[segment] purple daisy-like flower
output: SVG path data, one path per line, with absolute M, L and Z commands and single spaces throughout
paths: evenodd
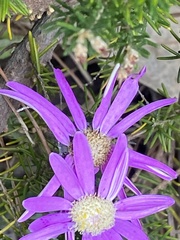
M 58 141 L 67 146 L 70 146 L 70 136 L 74 136 L 77 130 L 77 129 L 83 132 L 87 137 L 92 151 L 94 166 L 99 167 L 106 165 L 114 145 L 112 142 L 113 139 L 118 137 L 131 126 L 141 119 L 143 117 L 151 112 L 164 106 L 170 105 L 177 100 L 174 98 L 166 99 L 157 101 L 140 108 L 121 120 L 119 120 L 122 115 L 138 91 L 138 80 L 145 74 L 145 68 L 142 69 L 139 74 L 130 75 L 124 82 L 117 94 L 113 102 L 111 103 L 112 94 L 116 79 L 119 67 L 117 63 L 112 73 L 104 92 L 102 100 L 95 113 L 92 123 L 92 128 L 88 128 L 85 116 L 62 72 L 58 69 L 54 69 L 54 73 L 60 88 L 69 108 L 74 120 L 75 126 L 66 115 L 46 99 L 31 89 L 17 82 L 9 81 L 6 85 L 13 90 L 1 89 L 0 93 L 20 101 L 26 104 L 38 112 L 39 114 L 44 120 Z M 177 175 L 175 171 L 166 165 L 157 160 L 141 154 L 129 149 L 129 166 L 145 170 L 154 174 L 166 180 L 171 180 L 177 177 Z M 59 187 L 61 185 L 55 176 L 54 176 L 40 194 L 40 196 L 52 196 Z M 134 185 L 126 176 L 124 184 L 130 188 L 135 194 L 140 194 L 139 190 Z M 18 221 L 24 221 L 33 215 L 36 212 L 26 211 Z
M 111 153 L 113 145 L 112 140 L 115 139 L 146 115 L 153 111 L 176 102 L 176 98 L 171 98 L 157 101 L 140 108 L 121 120 L 119 120 L 137 93 L 139 88 L 138 81 L 144 74 L 146 70 L 144 67 L 139 74 L 130 75 L 123 83 L 112 103 L 111 101 L 113 90 L 120 65 L 117 63 L 111 75 L 108 83 L 105 89 L 101 102 L 94 115 L 92 122 L 92 128 L 87 127 L 87 122 L 84 114 L 74 95 L 72 90 L 60 69 L 54 69 L 54 73 L 58 84 L 73 117 L 75 126 L 66 115 L 46 99 L 31 89 L 19 83 L 10 80 L 6 85 L 13 90 L 0 89 L 0 94 L 5 95 L 20 101 L 26 104 L 38 112 L 39 114 L 44 120 L 58 141 L 67 146 L 70 146 L 70 136 L 74 136 L 77 129 L 83 132 L 87 137 L 92 150 L 94 165 L 96 167 L 100 167 L 106 164 L 108 158 Z M 171 180 L 177 177 L 177 173 L 164 164 L 155 159 L 149 157 L 138 153 L 136 151 L 130 150 L 130 157 L 129 166 L 142 169 L 152 173 L 166 180 Z
M 65 232 L 68 240 L 73 240 L 77 230 L 82 236 L 82 240 L 122 240 L 123 237 L 129 240 L 139 239 L 146 240 L 149 238 L 140 227 L 136 225 L 133 221 L 161 211 L 174 204 L 174 200 L 170 197 L 161 195 L 141 195 L 117 200 L 117 197 L 122 188 L 127 172 L 129 165 L 129 153 L 126 138 L 123 133 L 118 139 L 114 148 L 113 152 L 100 180 L 98 188 L 96 187 L 93 161 L 91 151 L 86 137 L 81 132 L 77 132 L 74 137 L 73 141 L 74 157 L 74 164 L 75 170 L 60 156 L 55 153 L 50 153 L 50 163 L 56 178 L 62 185 L 65 192 L 64 197 L 51 196 L 42 196 L 34 197 L 24 200 L 23 205 L 27 210 L 42 213 L 53 212 L 37 219 L 30 224 L 29 229 L 31 233 L 19 239 L 22 240 L 46 240 L 57 237 Z M 84 162 L 84 157 L 86 158 Z

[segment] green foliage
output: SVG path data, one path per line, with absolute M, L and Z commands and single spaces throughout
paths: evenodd
M 171 5 L 179 4 L 179 2 L 175 0 L 159 1 L 154 1 L 142 0 L 136 1 L 130 0 L 126 1 L 122 0 L 108 0 L 104 1 L 100 0 L 96 1 L 89 1 L 79 0 L 77 5 L 71 7 L 66 3 L 60 0 L 56 1 L 60 4 L 54 7 L 57 16 L 45 26 L 48 31 L 57 29 L 57 36 L 60 36 L 63 32 L 63 45 L 66 54 L 70 53 L 75 46 L 80 30 L 84 29 L 92 31 L 95 36 L 99 36 L 108 44 L 111 51 L 111 56 L 110 61 L 122 62 L 124 55 L 125 48 L 129 45 L 140 53 L 143 57 L 148 57 L 149 53 L 144 47 L 147 43 L 153 45 L 149 38 L 149 36 L 146 31 L 146 27 L 148 23 L 160 35 L 160 27 L 164 27 L 170 30 L 170 21 L 177 22 L 169 13 L 169 9 Z M 93 51 L 91 46 L 87 42 L 89 49 L 89 53 L 97 55 L 97 53 Z
M 179 113 L 179 107 L 180 107 L 178 103 L 176 103 L 172 105 L 171 106 L 160 109 L 152 113 L 146 117 L 141 120 L 142 123 L 146 123 L 144 125 L 145 137 L 144 144 L 146 144 L 150 141 L 150 148 L 151 148 L 158 142 L 160 142 L 162 147 L 165 152 L 171 152 L 171 149 L 172 141 L 174 141 L 175 132 L 179 133 L 180 132 L 179 127 L 180 127 L 179 123 L 180 118 Z M 169 97 L 169 96 L 166 89 L 164 85 L 162 83 L 162 89 L 158 89 L 159 93 L 163 96 L 167 98 Z
M 7 16 L 10 17 L 13 12 L 15 14 L 28 15 L 28 10 L 26 6 L 23 2 L 22 0 L 0 0 L 0 22 L 4 22 Z
M 22 113 L 21 116 L 29 131 L 29 135 L 31 139 L 31 143 L 22 130 L 21 125 L 14 115 L 9 120 L 9 124 L 8 122 L 9 129 L 8 133 L 1 135 L 6 141 L 5 146 L 0 148 L 0 152 L 2 153 L 0 157 L 4 164 L 5 170 L 0 172 L 0 187 L 1 191 L 0 198 L 1 199 L 0 210 L 1 226 L 4 225 L 4 228 L 0 229 L 0 234 L 3 234 L 7 229 L 12 228 L 18 237 L 25 233 L 27 228 L 27 224 L 18 227 L 17 220 L 22 213 L 23 210 L 22 205 L 22 200 L 30 196 L 34 196 L 38 195 L 42 188 L 46 185 L 48 180 L 51 178 L 52 174 L 48 162 L 48 155 L 42 144 L 43 143 L 39 144 L 40 140 L 36 131 L 34 131 L 34 127 L 28 116 L 24 113 Z M 32 113 L 35 120 L 37 120 L 39 127 L 43 127 L 43 121 L 39 122 L 37 118 L 37 114 Z M 7 239 L 5 234 L 2 239 Z M 49 141 L 52 138 L 48 137 Z
M 55 6 L 55 16 L 50 23 L 46 25 L 46 30 L 57 30 L 56 37 L 63 35 L 63 46 L 66 54 L 71 53 L 76 44 L 79 33 L 82 29 L 90 30 L 95 36 L 99 36 L 107 43 L 112 52 L 110 58 L 100 64 L 102 68 L 101 74 L 106 80 L 109 76 L 110 72 L 108 63 L 113 62 L 122 62 L 126 53 L 126 47 L 129 45 L 146 58 L 149 54 L 145 48 L 146 44 L 155 45 L 151 42 L 146 30 L 147 23 L 160 35 L 160 26 L 170 29 L 170 21 L 176 21 L 169 13 L 169 9 L 171 5 L 179 4 L 177 0 L 156 1 L 140 0 L 136 1 L 108 0 L 89 1 L 79 0 L 77 5 L 71 7 L 62 1 L 58 0 L 58 6 Z M 5 231 L 11 228 L 19 237 L 27 233 L 27 228 L 30 221 L 26 223 L 17 224 L 16 220 L 23 213 L 22 200 L 30 196 L 37 196 L 52 176 L 52 171 L 48 163 L 48 153 L 42 141 L 39 137 L 38 132 L 26 111 L 22 111 L 20 115 L 28 130 L 26 133 L 17 119 L 13 115 L 9 120 L 7 133 L 1 134 L 0 138 L 4 140 L 4 146 L 0 148 L 0 163 L 5 164 L 5 169 L 0 172 L 0 217 L 3 227 L 0 231 L 0 239 L 6 240 L 11 239 L 7 236 Z M 172 140 L 176 138 L 179 133 L 179 104 L 174 104 L 172 106 L 159 110 L 148 116 L 140 121 L 144 124 L 145 142 L 148 146 L 153 147 L 155 143 L 160 142 L 166 152 L 171 151 L 171 146 Z M 40 58 L 52 47 L 56 44 L 57 39 L 40 52 L 36 40 L 29 31 L 29 39 L 30 55 L 33 66 L 33 70 L 30 74 L 34 77 L 34 84 L 37 91 L 49 99 L 59 91 L 51 71 L 47 68 L 41 65 Z M 168 225 L 166 213 L 162 214 L 160 213 L 144 219 L 144 227 L 152 240 L 167 239 L 177 239 L 170 236 L 171 226 Z M 158 193 L 167 194 L 179 198 L 175 185 L 178 182 L 169 183 L 163 189 L 158 189 L 161 183 L 160 179 L 142 171 L 138 179 L 135 183 L 139 189 L 148 194 L 152 189 L 157 189 Z M 7 16 L 10 17 L 12 11 L 19 14 L 27 14 L 23 4 L 20 0 L 13 1 L 9 0 L 6 1 L 0 0 L 0 20 L 4 21 Z M 47 127 L 37 114 L 31 110 L 32 118 L 37 121 L 38 126 L 43 132 L 50 150 L 58 152 L 57 142 L 47 131 Z M 91 117 L 100 102 L 103 90 L 103 85 L 97 97 L 91 90 L 95 103 L 92 108 L 88 113 Z M 87 44 L 90 57 L 98 56 L 87 39 Z M 143 101 L 129 108 L 126 113 L 137 108 L 142 105 Z M 163 85 L 163 89 L 159 91 L 163 96 L 168 97 L 167 91 Z M 170 49 L 175 58 L 179 58 L 179 53 Z M 15 175 L 22 169 L 22 176 Z M 174 37 L 178 40 L 180 39 L 171 31 Z M 85 88 L 85 95 L 90 88 Z M 179 161 L 177 159 L 177 166 L 180 167 Z M 88 107 L 88 100 L 86 97 L 86 104 Z M 57 239 L 64 239 L 63 235 Z M 179 220 L 175 213 L 173 216 Z M 76 239 L 82 239 L 78 235 Z M 118 90 L 117 86 L 114 91 Z
M 147 230 L 149 233 L 148 235 L 151 240 L 177 240 L 177 238 L 168 235 L 172 231 L 172 227 L 168 225 L 167 219 L 167 215 L 164 216 L 161 214 L 160 213 L 158 217 L 158 215 L 152 216 L 147 217 L 144 221 L 144 226 Z M 163 228 L 163 232 L 162 230 Z
M 6 17 L 7 13 L 8 15 L 9 5 L 9 0 L 5 1 L 4 0 L 0 0 L 0 21 L 4 21 Z
M 172 54 L 174 55 L 172 56 L 162 57 L 158 57 L 159 60 L 173 60 L 180 59 L 180 51 L 176 51 L 163 44 L 161 46 L 165 49 Z M 171 32 L 172 36 L 176 39 L 179 44 L 180 42 L 180 37 L 178 37 L 178 36 L 173 30 L 169 31 Z M 179 67 L 177 78 L 177 82 L 180 83 L 180 69 Z
M 0 59 L 4 59 L 10 56 L 13 51 L 14 47 L 18 44 L 18 42 L 22 40 L 22 37 L 20 36 L 16 36 L 12 38 L 14 39 L 10 40 L 8 36 L 7 37 L 5 36 L 0 36 Z

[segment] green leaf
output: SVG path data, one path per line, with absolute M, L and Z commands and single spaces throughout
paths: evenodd
M 177 52 L 173 50 L 167 46 L 163 44 L 161 44 L 161 46 L 174 55 L 179 57 L 180 59 L 180 54 Z
M 9 10 L 9 0 L 0 0 L 0 22 L 4 22 L 5 19 L 7 14 L 8 14 Z
M 17 0 L 15 1 L 10 1 L 9 6 L 9 7 L 14 13 L 19 14 L 26 15 L 24 16 L 28 15 L 29 12 L 27 7 L 23 1 L 21 0 Z
M 36 71 L 37 69 L 38 74 L 40 74 L 40 61 L 38 51 L 38 47 L 35 39 L 32 35 L 32 33 L 30 30 L 28 36 L 30 48 L 30 53 L 33 64 L 36 66 Z
M 158 28 L 156 24 L 156 23 L 153 22 L 149 16 L 145 13 L 144 13 L 143 17 L 144 15 L 144 17 L 152 28 L 157 32 L 157 34 L 161 36 L 161 33 Z
M 68 23 L 59 21 L 56 23 L 56 26 L 62 27 L 75 32 L 80 31 L 80 28 L 77 27 Z
M 158 60 L 175 60 L 180 58 L 179 56 L 169 56 L 165 57 L 157 57 Z
M 39 53 L 39 57 L 41 57 L 45 54 L 55 45 L 56 45 L 59 40 L 57 39 L 56 38 L 53 42 L 44 49 Z
M 180 39 L 177 35 L 173 30 L 170 31 L 171 33 L 178 42 L 180 43 Z
M 180 83 L 180 69 L 179 67 L 177 78 L 177 83 Z

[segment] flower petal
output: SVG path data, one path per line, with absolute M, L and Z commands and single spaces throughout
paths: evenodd
M 130 158 L 129 162 L 129 166 L 132 167 L 142 169 L 146 171 L 150 172 L 165 180 L 167 180 L 169 181 L 173 179 L 177 178 L 177 174 L 173 169 L 169 167 L 165 164 L 155 159 L 139 153 L 130 149 L 129 150 L 129 158 Z
M 74 163 L 74 159 L 72 155 L 68 154 L 65 158 L 65 160 L 72 169 L 74 172 L 75 170 Z M 64 194 L 64 198 L 70 201 L 71 202 L 75 201 L 74 200 L 74 198 L 64 189 L 63 188 Z
M 170 197 L 161 195 L 140 195 L 138 196 L 130 197 L 122 200 L 116 203 L 115 204 L 117 210 L 116 213 L 116 218 L 122 219 L 125 220 L 129 220 L 142 218 L 158 212 L 163 210 L 174 204 L 174 200 Z
M 119 191 L 117 196 L 119 200 L 121 200 L 127 198 L 127 196 L 123 187 L 122 189 L 121 187 L 120 191 Z
M 138 81 L 140 77 L 142 74 L 138 75 L 135 75 L 137 76 L 133 79 L 132 75 L 127 78 L 124 82 L 111 105 L 102 123 L 100 128 L 100 132 L 104 134 L 107 134 L 109 130 L 113 127 L 125 111 L 137 93 L 137 92 L 139 88 Z
M 92 126 L 94 130 L 98 130 L 99 129 L 102 122 L 106 114 L 110 104 L 113 90 L 116 80 L 118 73 L 118 69 L 119 71 L 120 64 L 116 64 L 116 65 L 110 77 L 107 85 L 104 92 L 103 97 L 99 106 L 94 114 L 93 120 L 92 122 Z
M 40 192 L 39 196 L 51 196 L 57 191 L 60 186 L 60 183 L 56 176 L 54 175 L 47 184 L 44 189 Z M 18 220 L 18 222 L 22 222 L 27 220 L 28 219 L 37 212 L 31 211 L 26 210 L 21 216 Z
M 75 233 L 72 229 L 72 231 L 67 231 L 69 232 L 65 233 L 65 240 L 75 240 Z
M 75 165 L 76 173 L 80 183 L 85 194 L 94 194 L 95 178 L 94 172 L 94 168 L 91 150 L 86 137 L 83 133 L 79 132 L 77 132 L 74 137 L 73 142 L 74 163 Z
M 68 232 L 69 230 L 73 225 L 73 223 L 69 222 L 68 223 L 64 223 L 60 225 L 59 223 L 51 225 L 36 232 L 34 232 L 20 238 L 19 240 L 49 240 L 49 239 L 58 237 L 61 234 Z
M 31 232 L 39 231 L 40 230 L 51 225 L 58 223 L 61 225 L 61 223 L 63 223 L 70 222 L 71 220 L 68 213 L 51 213 L 53 214 L 48 214 L 42 217 L 40 217 L 31 223 L 28 228 Z
M 110 159 L 104 171 L 99 185 L 98 194 L 100 196 L 103 198 L 107 198 L 111 200 L 112 200 L 116 197 L 122 186 L 127 173 L 128 167 L 128 158 L 129 160 L 127 145 L 127 140 L 125 136 L 126 135 L 120 135 L 122 136 L 118 139 Z
M 130 189 L 131 191 L 137 195 L 141 195 L 142 194 L 139 190 L 128 177 L 126 177 L 124 183 L 124 185 Z
M 54 69 L 54 74 L 55 76 L 60 89 L 65 99 L 70 111 L 72 115 L 76 125 L 79 130 L 84 130 L 87 128 L 87 124 L 85 116 L 79 104 L 76 99 L 72 90 L 64 76 L 60 69 Z
M 124 188 L 121 188 L 121 189 L 118 194 L 118 198 L 121 200 L 127 198 L 126 192 L 125 192 Z M 138 219 L 131 220 L 132 223 L 142 229 L 142 226 L 139 219 Z M 136 195 L 138 195 L 142 193 L 137 189 L 139 194 Z M 129 182 L 130 180 L 126 177 L 125 181 L 127 178 Z
M 82 236 L 82 240 L 93 240 L 93 238 L 91 234 L 84 233 Z
M 69 134 L 69 135 L 73 136 L 76 131 L 76 130 L 73 124 L 67 116 L 60 110 L 45 98 L 36 92 L 24 85 L 17 82 L 12 81 L 8 81 L 6 85 L 10 88 L 17 92 L 18 92 L 26 96 L 31 98 L 38 103 L 46 108 L 49 106 L 51 106 L 47 109 L 58 119 L 58 122 L 60 122 Z
M 55 174 L 65 189 L 74 199 L 78 199 L 84 195 L 84 193 L 76 175 L 72 169 L 64 159 L 59 155 L 55 153 L 51 153 L 50 156 L 50 163 L 53 170 Z
M 141 220 L 135 219 L 130 221 L 132 222 L 132 223 L 141 229 L 143 229 L 142 225 L 140 221 Z
M 71 206 L 71 202 L 65 199 L 60 197 L 40 196 L 41 197 L 37 196 L 39 197 L 31 197 L 23 201 L 23 205 L 25 209 L 39 213 L 54 211 L 63 210 L 69 210 Z
M 105 238 L 103 238 L 104 236 L 101 234 L 100 234 L 96 236 L 92 236 L 92 240 L 108 240 L 105 236 Z
M 134 239 L 143 240 L 149 240 L 148 236 L 142 231 L 143 230 L 129 221 L 119 220 L 121 219 L 116 219 L 116 222 L 114 227 L 113 228 L 113 229 L 124 237 L 129 240 L 136 240 Z
M 42 103 L 38 103 L 37 101 L 32 98 L 35 96 L 28 97 L 23 94 L 9 90 L 1 89 L 0 94 L 7 96 L 24 103 L 33 109 L 38 112 L 38 113 L 43 119 L 51 130 L 58 141 L 68 146 L 70 141 L 69 139 L 69 135 L 76 132 L 71 128 L 74 128 L 73 124 L 72 124 L 68 118 L 64 121 L 64 118 L 58 117 L 63 115 L 65 116 L 61 111 L 57 109 L 58 110 L 60 114 L 58 115 L 51 112 L 56 108 L 56 107 L 49 102 L 44 98 L 42 99 L 44 99 Z M 65 128 L 64 125 L 66 122 L 68 126 L 69 124 L 69 130 L 67 130 L 67 125 Z
M 19 222 L 23 222 L 32 217 L 36 212 L 32 211 L 26 210 L 20 217 L 17 221 Z
M 168 98 L 170 99 L 159 100 L 142 107 L 130 114 L 118 123 L 108 132 L 108 136 L 111 137 L 115 138 L 117 137 L 124 132 L 130 127 L 140 120 L 142 118 L 148 114 L 158 109 L 172 104 L 176 102 L 178 100 L 175 98 Z
M 108 236 L 103 232 L 102 233 L 96 236 L 94 236 L 93 235 L 92 240 L 109 240 Z M 115 240 L 116 240 L 116 239 L 115 238 Z
M 106 236 L 107 238 L 107 240 L 123 240 L 123 238 L 118 234 L 120 233 L 117 233 L 114 229 L 110 229 L 102 233 L 102 236 Z M 104 239 L 103 237 L 102 239 Z

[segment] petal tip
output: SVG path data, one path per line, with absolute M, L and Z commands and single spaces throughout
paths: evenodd
M 140 71 L 139 73 L 141 77 L 142 76 L 146 73 L 146 66 L 143 66 L 143 67 Z

